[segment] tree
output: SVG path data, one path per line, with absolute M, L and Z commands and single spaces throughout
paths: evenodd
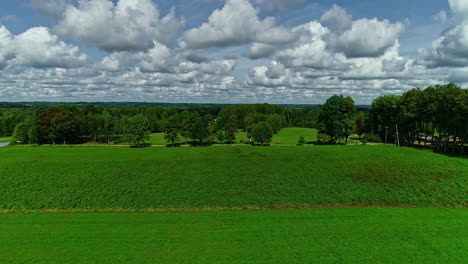
M 38 144 L 39 142 L 39 127 L 36 125 L 34 125 L 30 127 L 28 131 L 28 143 L 31 144 Z
M 199 117 L 192 126 L 190 130 L 191 138 L 199 140 L 200 144 L 204 144 L 203 143 L 209 136 L 209 124 L 208 120 L 204 117 Z
M 359 137 L 359 139 L 361 139 L 363 134 L 364 134 L 365 130 L 364 120 L 364 116 L 362 114 L 358 116 L 356 120 L 356 133 Z
M 297 145 L 300 146 L 302 146 L 306 144 L 306 141 L 304 136 L 300 136 L 302 137 L 299 137 Z
M 275 115 L 270 115 L 267 119 L 267 121 L 270 125 L 272 128 L 274 134 L 276 134 L 281 130 L 282 126 L 282 121 L 281 117 L 277 114 L 273 114 Z
M 346 139 L 346 143 L 354 125 L 356 111 L 357 111 L 354 105 L 354 102 L 351 97 L 346 97 L 342 96 L 334 95 L 326 101 L 326 103 L 320 108 L 319 121 L 321 126 L 321 130 L 330 137 L 332 145 L 339 141 L 343 135 Z
M 185 144 L 188 144 L 188 140 L 191 136 L 191 130 L 192 126 L 199 117 L 199 114 L 196 112 L 183 111 L 180 115 L 180 123 L 179 132 L 181 136 L 185 139 Z
M 106 111 L 102 116 L 103 123 L 101 124 L 103 125 L 102 129 L 102 133 L 105 138 L 107 142 L 107 144 L 110 144 L 111 139 L 110 139 L 113 133 L 112 133 L 114 129 L 115 123 L 114 119 L 111 114 L 110 112 Z
M 146 140 L 149 140 L 151 133 L 149 123 L 147 118 L 141 114 L 138 114 L 128 119 L 127 124 L 127 134 L 130 142 L 139 146 Z
M 52 119 L 62 111 L 57 107 L 48 107 L 50 108 L 43 109 L 39 109 L 37 110 L 37 114 L 39 129 L 39 142 L 42 143 L 46 143 L 46 142 L 55 144 L 56 136 L 53 131 L 51 131 L 52 126 L 51 123 Z
M 19 142 L 23 144 L 28 144 L 28 138 L 29 138 L 28 134 L 29 126 L 24 122 L 20 122 L 22 123 L 18 123 L 15 128 L 13 134 L 13 138 L 14 142 Z
M 237 116 L 233 114 L 227 120 L 224 125 L 225 137 L 225 139 L 229 141 L 232 144 L 235 140 L 238 128 L 238 121 Z
M 176 115 L 172 116 L 167 120 L 164 131 L 165 135 L 165 137 L 164 135 L 165 140 L 171 143 L 171 146 L 175 146 L 175 143 L 178 139 L 179 135 L 180 125 L 178 116 L 174 116 Z
M 261 143 L 262 146 L 271 142 L 273 135 L 273 131 L 270 125 L 266 122 L 262 122 L 258 124 L 257 124 L 253 130 L 252 132 L 252 136 L 255 143 L 256 142 Z
M 79 128 L 79 124 L 78 122 L 72 113 L 66 112 L 61 111 L 53 117 L 50 123 L 49 136 L 55 145 L 56 140 L 62 140 L 64 145 L 68 142 L 73 141 L 76 137 Z
M 219 132 L 218 127 L 216 121 L 216 120 L 212 119 L 214 120 L 209 121 L 208 129 L 209 135 L 208 139 L 209 143 L 209 144 L 213 144 L 215 140 L 215 139 L 219 137 Z
M 370 118 L 375 125 L 374 130 L 381 138 L 382 142 L 388 143 L 392 139 L 395 132 L 398 118 L 399 106 L 400 97 L 393 95 L 387 95 L 376 98 L 372 103 L 371 107 L 369 111 Z

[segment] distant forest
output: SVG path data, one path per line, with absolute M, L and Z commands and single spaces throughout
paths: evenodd
M 272 134 L 278 133 L 282 128 L 291 127 L 315 128 L 320 131 L 319 139 L 322 143 L 337 144 L 355 134 L 367 141 L 393 143 L 398 145 L 423 146 L 445 151 L 464 151 L 468 133 L 468 90 L 464 90 L 454 84 L 448 84 L 407 91 L 401 95 L 387 95 L 376 98 L 370 107 L 356 105 L 352 98 L 336 95 L 329 98 L 324 105 L 276 105 L 264 104 L 242 105 L 192 104 L 148 103 L 57 103 L 43 102 L 21 103 L 0 103 L 0 136 L 13 136 L 15 141 L 24 144 L 72 144 L 88 142 L 104 143 L 121 142 L 143 143 L 151 133 L 165 132 L 167 143 L 173 143 L 182 138 L 186 142 L 197 142 L 201 144 L 209 144 L 214 141 L 233 142 L 239 129 L 246 132 L 253 143 L 268 143 Z

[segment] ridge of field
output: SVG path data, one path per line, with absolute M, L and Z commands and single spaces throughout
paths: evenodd
M 70 214 L 0 214 L 0 240 L 6 243 L 0 243 L 0 263 L 10 264 L 23 263 L 110 263 L 114 264 L 133 263 L 325 263 L 467 263 L 468 257 L 468 210 L 464 208 L 347 208 L 341 209 L 272 210 L 155 214 L 122 213 Z
M 0 210 L 23 211 L 49 209 L 142 209 L 151 208 L 258 207 L 279 206 L 368 205 L 463 206 L 467 204 L 468 159 L 450 157 L 408 148 L 398 148 L 387 146 L 316 146 L 312 147 L 288 147 L 274 148 L 250 147 L 148 148 L 144 149 L 75 147 L 9 147 L 0 149 Z

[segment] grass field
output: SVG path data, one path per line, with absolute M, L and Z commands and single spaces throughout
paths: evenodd
M 276 143 L 281 143 L 281 145 L 296 145 L 298 141 L 299 137 L 304 136 L 307 142 L 312 143 L 317 140 L 317 129 L 299 128 L 284 128 L 277 134 L 273 136 L 272 145 L 279 145 Z M 154 145 L 168 145 L 168 142 L 164 138 L 164 133 L 153 133 L 147 143 Z M 248 141 L 247 133 L 240 130 L 236 136 L 235 144 L 240 144 L 247 143 Z M 185 143 L 184 138 L 179 138 L 177 143 L 181 144 Z M 127 145 L 131 144 L 127 142 L 119 143 L 120 144 Z M 215 143 L 221 143 L 220 141 Z
M 256 207 L 344 205 L 377 204 L 432 206 L 436 205 L 451 206 L 464 206 L 467 202 L 468 172 L 468 159 L 454 158 L 407 148 L 396 148 L 388 146 L 315 146 L 311 147 L 284 147 L 278 148 L 244 147 L 166 148 L 132 149 L 128 148 L 58 147 L 10 147 L 0 149 L 0 209 L 17 211 L 62 208 L 98 210 L 127 208 L 138 209 L 155 208 Z
M 157 214 L 120 213 L 78 214 L 0 214 L 0 263 L 10 264 L 23 263 L 110 263 L 114 264 L 125 263 L 283 263 L 460 263 L 468 263 L 468 210 L 464 208 L 349 208 L 345 209 L 330 209 L 235 211 Z
M 302 136 L 305 136 L 306 142 L 310 143 L 314 143 L 317 139 L 317 133 L 318 133 L 316 129 L 300 128 L 283 128 L 278 134 L 274 135 L 272 140 L 271 145 L 295 145 L 298 143 L 298 139 Z M 240 131 L 236 137 L 236 141 L 239 142 L 242 140 L 245 142 L 248 142 L 248 138 L 245 132 Z

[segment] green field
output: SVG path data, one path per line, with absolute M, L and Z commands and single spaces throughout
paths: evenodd
M 389 146 L 328 146 L 265 148 L 259 147 L 225 147 L 131 149 L 127 148 L 63 147 L 10 147 L 0 149 L 0 210 L 24 211 L 50 209 L 82 209 L 93 210 L 167 208 L 272 207 L 293 206 L 302 207 L 331 205 L 360 205 L 364 204 L 383 205 L 452 206 L 465 206 L 467 202 L 468 172 L 468 159 L 450 157 L 408 148 L 397 148 Z
M 299 137 L 304 136 L 308 143 L 314 143 L 317 139 L 317 133 L 318 133 L 316 129 L 300 128 L 284 128 L 277 134 L 273 136 L 272 145 L 296 145 L 298 141 Z M 147 143 L 158 146 L 159 145 L 168 145 L 168 142 L 164 138 L 164 133 L 153 133 Z M 236 137 L 235 144 L 241 144 L 248 143 L 248 139 L 247 134 L 240 129 Z M 184 138 L 179 138 L 178 142 L 175 143 L 184 144 L 185 142 Z M 131 144 L 129 142 L 118 143 L 118 144 L 127 145 Z M 222 142 L 220 142 L 214 142 L 218 144 Z
M 298 143 L 298 139 L 303 135 L 308 143 L 314 143 L 317 139 L 317 133 L 318 133 L 316 129 L 300 128 L 283 128 L 279 133 L 274 135 L 272 140 L 271 145 L 295 145 Z M 245 132 L 240 131 L 236 137 L 236 141 L 239 142 L 241 141 L 248 142 L 248 138 Z
M 0 139 L 0 143 L 3 143 L 10 142 L 12 138 L 10 137 L 1 137 Z
M 272 210 L 153 214 L 100 213 L 96 214 L 22 214 L 0 215 L 0 263 L 10 264 L 23 263 L 113 263 L 277 263 L 436 263 L 468 263 L 468 210 L 463 208 L 348 208 L 342 209 Z
M 386 146 L 236 147 L 150 148 L 44 147 L 9 147 L 0 149 L 0 243 L 0 263 L 139 263 L 418 263 L 466 263 L 468 259 L 468 194 L 468 159 L 451 157 L 413 149 Z

